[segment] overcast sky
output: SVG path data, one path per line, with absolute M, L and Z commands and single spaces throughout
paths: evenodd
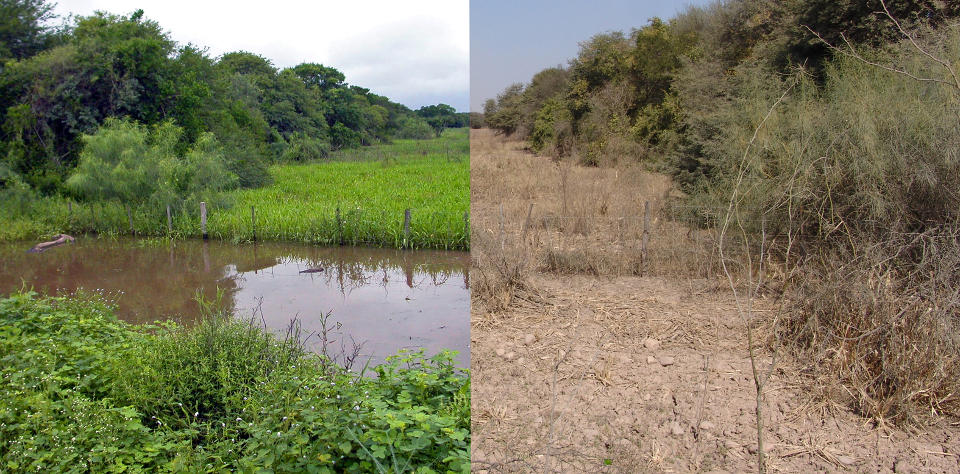
M 482 111 L 483 101 L 494 97 L 510 84 L 518 82 L 528 83 L 534 74 L 548 67 L 567 64 L 579 51 L 579 42 L 587 40 L 596 34 L 611 31 L 629 32 L 631 28 L 639 28 L 647 24 L 650 18 L 656 16 L 666 20 L 689 5 L 704 5 L 713 0 L 670 1 L 666 0 L 566 0 L 562 1 L 536 0 L 473 0 L 470 6 L 470 106 L 472 111 Z
M 65 17 L 71 13 L 85 16 L 99 10 L 126 15 L 139 8 L 143 9 L 147 18 L 156 21 L 175 41 L 208 48 L 208 53 L 215 57 L 227 52 L 245 50 L 269 58 L 278 68 L 289 67 L 304 62 L 314 62 L 337 68 L 345 74 L 348 83 L 364 87 L 414 109 L 427 105 L 446 103 L 461 111 L 467 111 L 469 96 L 469 0 L 370 0 L 304 1 L 284 0 L 254 1 L 56 0 L 56 14 Z

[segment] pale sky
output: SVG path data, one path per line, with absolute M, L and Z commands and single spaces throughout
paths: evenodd
M 704 5 L 716 0 L 474 0 L 470 6 L 470 97 L 471 110 L 481 112 L 485 99 L 494 98 L 508 86 L 515 82 L 528 83 L 534 74 L 548 67 L 564 66 L 579 53 L 579 44 L 597 34 L 612 31 L 629 32 L 631 28 L 639 28 L 647 25 L 650 18 L 656 16 L 666 20 L 690 5 Z
M 319 63 L 342 70 L 348 83 L 363 87 L 414 109 L 427 105 L 445 103 L 467 112 L 469 96 L 469 0 L 337 0 L 305 1 L 283 0 L 258 1 L 106 0 L 58 0 L 55 12 L 62 17 L 72 14 L 87 16 L 98 10 L 124 15 L 143 8 L 145 17 L 156 22 L 178 43 L 206 47 L 211 57 L 239 50 L 249 51 L 270 59 L 277 68 L 289 67 L 304 62 Z

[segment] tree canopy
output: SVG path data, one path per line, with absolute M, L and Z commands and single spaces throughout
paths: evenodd
M 200 143 L 215 141 L 222 152 L 225 166 L 241 186 L 259 186 L 270 180 L 266 169 L 272 163 L 322 158 L 334 149 L 386 142 L 395 137 L 428 138 L 424 131 L 439 126 L 464 126 L 467 119 L 443 104 L 427 107 L 431 112 L 425 115 L 346 81 L 345 74 L 331 66 L 307 62 L 288 68 L 278 68 L 267 58 L 246 50 L 210 57 L 202 47 L 176 44 L 157 22 L 148 19 L 140 9 L 126 16 L 99 12 L 90 16 L 75 17 L 60 29 L 49 27 L 53 4 L 46 0 L 0 0 L 0 137 L 0 160 L 6 173 L 44 193 L 73 192 L 63 184 L 79 165 L 92 137 L 113 118 L 111 129 L 136 126 L 178 128 L 174 155 L 183 156 Z

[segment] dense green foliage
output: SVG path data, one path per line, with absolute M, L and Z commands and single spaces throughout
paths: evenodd
M 16 180 L 47 196 L 70 192 L 64 184 L 78 164 L 88 142 L 85 136 L 96 136 L 109 119 L 122 119 L 150 128 L 172 123 L 179 131 L 176 142 L 164 143 L 172 155 L 181 157 L 198 146 L 207 147 L 213 136 L 229 170 L 243 187 L 257 187 L 269 182 L 268 166 L 280 162 L 303 161 L 325 157 L 331 150 L 388 142 L 393 138 L 425 138 L 424 130 L 431 130 L 427 119 L 404 106 L 347 82 L 344 74 L 332 67 L 307 62 L 279 71 L 269 60 L 250 52 L 232 52 L 215 59 L 193 45 L 178 45 L 156 22 L 146 19 L 141 10 L 124 17 L 100 12 L 90 17 L 77 17 L 56 32 L 46 25 L 51 18 L 50 3 L 40 0 L 4 0 L 0 5 L 0 122 L 0 161 L 6 175 L 16 175 Z M 0 180 L 0 191 L 9 186 Z
M 457 113 L 453 107 L 446 104 L 437 104 L 439 105 L 424 106 L 417 110 L 417 115 L 426 120 L 439 138 L 445 128 L 461 128 L 467 126 L 469 118 L 467 113 Z
M 280 339 L 258 327 L 218 314 L 209 314 L 193 329 L 167 324 L 134 327 L 116 320 L 109 305 L 91 296 L 75 298 L 40 298 L 28 293 L 0 299 L 0 453 L 4 472 L 70 471 L 81 472 L 169 471 L 314 472 L 469 472 L 469 378 L 452 364 L 450 353 L 427 359 L 420 354 L 402 354 L 375 368 L 376 378 L 362 377 L 303 350 L 297 339 Z
M 218 192 L 236 187 L 238 177 L 229 171 L 222 150 L 213 134 L 204 132 L 183 156 L 176 156 L 177 144 L 183 130 L 169 122 L 164 122 L 149 132 L 142 126 L 127 120 L 108 119 L 95 135 L 83 136 L 84 145 L 77 168 L 66 183 L 67 189 L 84 198 L 95 201 L 117 201 L 142 205 L 149 203 L 155 206 L 170 203 L 182 204 L 187 198 L 195 201 L 208 200 Z
M 441 138 L 426 140 L 395 140 L 392 144 L 334 151 L 322 162 L 274 165 L 268 170 L 273 184 L 255 189 L 235 189 L 206 200 L 209 214 L 208 231 L 211 237 L 237 241 L 253 239 L 251 206 L 256 206 L 256 239 L 399 247 L 404 246 L 403 222 L 405 209 L 411 209 L 410 237 L 405 246 L 418 248 L 469 249 L 469 237 L 463 215 L 469 211 L 469 143 L 466 128 L 446 131 Z M 116 173 L 124 173 L 123 187 L 90 188 L 120 196 L 134 189 L 150 189 L 142 195 L 151 199 L 130 207 L 135 229 L 139 235 L 166 236 L 167 232 L 166 204 L 171 204 L 174 237 L 197 237 L 201 235 L 198 200 L 208 195 L 190 186 L 194 179 L 206 179 L 225 187 L 230 184 L 226 172 L 207 177 L 220 154 L 212 137 L 205 148 L 195 147 L 180 157 L 162 153 L 162 144 L 151 135 L 177 132 L 170 126 L 161 126 L 151 133 L 131 123 L 118 122 L 105 131 L 96 146 L 110 150 L 118 139 L 132 142 L 129 153 L 141 153 L 136 167 L 115 166 Z M 29 189 L 12 181 L 0 202 L 0 240 L 34 239 L 62 232 L 114 234 L 130 233 L 125 201 L 74 202 L 59 196 L 35 197 Z M 120 160 L 127 151 L 117 153 Z M 104 178 L 103 183 L 116 183 Z

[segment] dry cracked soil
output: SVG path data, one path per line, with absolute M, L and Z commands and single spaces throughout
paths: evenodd
M 526 290 L 514 293 L 505 304 L 490 304 L 489 295 L 474 294 L 471 320 L 472 400 L 472 459 L 474 472 L 756 472 L 758 440 L 754 372 L 746 349 L 745 322 L 733 293 L 720 277 L 557 274 L 540 271 L 534 264 L 527 275 Z M 767 467 L 772 472 L 960 472 L 960 427 L 946 420 L 913 431 L 861 418 L 841 405 L 824 400 L 817 382 L 798 373 L 798 362 L 785 355 L 774 360 L 767 348 L 757 353 L 758 372 L 770 374 L 760 408 Z M 497 178 L 506 165 L 520 170 L 542 169 L 520 145 L 482 131 L 472 134 L 473 212 L 479 231 L 496 235 L 498 205 L 522 195 L 547 208 L 552 198 L 542 196 L 552 184 L 512 177 Z M 753 302 L 753 314 L 775 311 L 774 301 L 761 298 Z M 482 267 L 487 256 L 475 250 L 474 265 Z M 526 202 L 514 205 L 525 210 Z

